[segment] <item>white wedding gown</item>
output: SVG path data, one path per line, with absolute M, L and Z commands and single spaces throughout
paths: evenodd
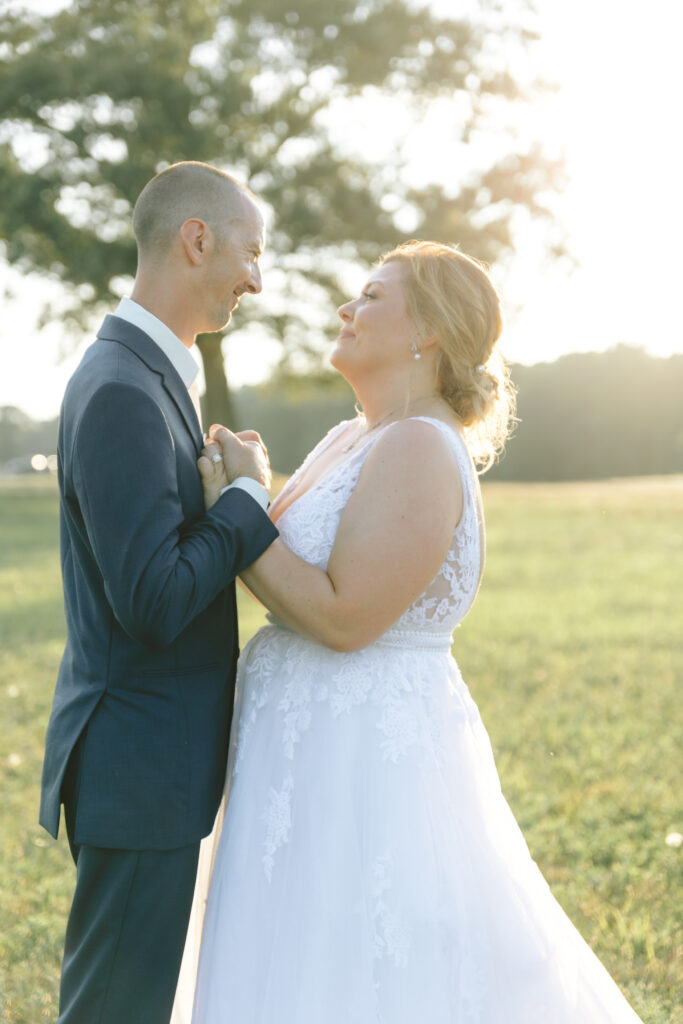
M 556 902 L 533 860 L 501 791 L 487 733 L 450 652 L 453 631 L 469 609 L 477 591 L 483 558 L 483 528 L 478 482 L 462 437 L 442 422 L 421 417 L 445 434 L 453 448 L 463 480 L 464 508 L 447 559 L 426 591 L 378 641 L 355 653 L 336 653 L 274 621 L 259 630 L 240 658 L 225 819 L 217 849 L 206 841 L 173 1023 L 189 1022 L 205 889 L 214 855 L 191 1024 L 635 1024 L 639 1018 Z M 301 557 L 322 568 L 326 566 L 341 514 L 379 431 L 285 510 L 278 523 L 283 541 Z M 309 455 L 309 461 L 333 438 L 340 425 Z

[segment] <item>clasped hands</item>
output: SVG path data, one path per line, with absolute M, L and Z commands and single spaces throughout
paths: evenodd
M 225 487 L 239 477 L 251 477 L 267 489 L 270 489 L 272 478 L 267 449 L 256 431 L 249 430 L 233 433 L 221 425 L 212 425 L 198 461 L 198 466 L 203 485 L 206 509 L 210 509 L 216 501 Z

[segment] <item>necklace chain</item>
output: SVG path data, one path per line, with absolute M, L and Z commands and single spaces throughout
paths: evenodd
M 406 403 L 402 403 L 389 410 L 382 418 L 347 445 L 342 448 L 342 452 L 345 454 L 352 450 L 358 443 L 380 427 L 395 413 L 401 409 L 407 409 L 416 404 L 425 400 L 437 397 L 433 392 L 432 394 L 421 396 Z

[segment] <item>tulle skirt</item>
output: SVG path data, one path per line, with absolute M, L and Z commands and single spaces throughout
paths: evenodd
M 241 663 L 225 819 L 203 850 L 196 900 L 173 1024 L 189 1021 L 194 986 L 193 1024 L 553 1024 L 635 1024 L 639 1019 L 557 903 L 533 860 L 501 790 L 488 737 L 454 660 L 446 651 L 373 647 L 353 655 L 336 654 L 276 627 L 266 627 L 252 642 Z M 203 903 L 210 875 L 210 887 L 195 981 Z

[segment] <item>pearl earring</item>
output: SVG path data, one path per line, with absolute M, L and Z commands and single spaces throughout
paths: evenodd
M 417 343 L 414 341 L 411 347 L 411 351 L 413 354 L 415 360 L 421 360 L 421 355 L 417 347 Z

